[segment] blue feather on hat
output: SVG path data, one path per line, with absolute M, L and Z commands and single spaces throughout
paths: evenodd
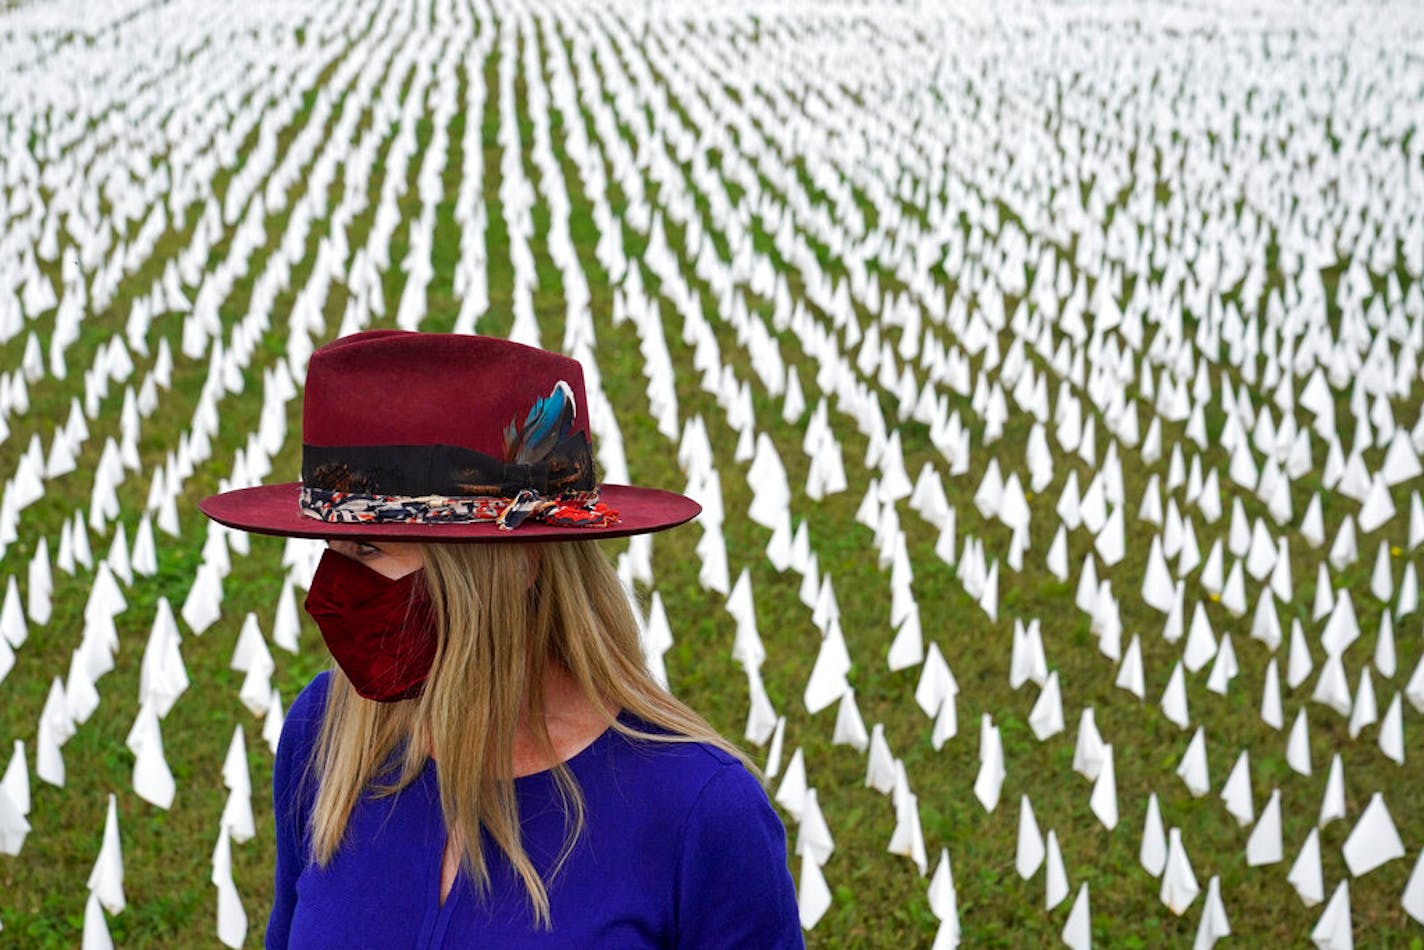
M 519 464 L 532 464 L 543 460 L 570 430 L 576 414 L 576 408 L 571 387 L 561 379 L 548 396 L 536 399 L 522 426 L 516 427 L 513 420 L 505 427 L 505 461 Z

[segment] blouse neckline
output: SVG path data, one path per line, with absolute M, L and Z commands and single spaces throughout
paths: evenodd
M 557 764 L 571 768 L 591 758 L 594 752 L 604 746 L 618 732 L 611 723 L 591 741 L 576 753 Z M 528 785 L 551 779 L 554 766 L 512 778 L 517 788 L 522 783 Z M 630 713 L 626 710 L 621 709 L 615 718 L 627 725 L 633 724 Z M 438 771 L 438 762 L 432 757 L 427 757 L 425 768 L 433 773 Z
M 575 763 L 586 758 L 598 747 L 602 746 L 616 730 L 610 724 L 581 749 L 568 758 L 556 764 L 572 768 Z M 555 765 L 541 770 L 514 777 L 513 781 L 517 784 L 528 780 L 545 779 L 551 778 Z M 617 718 L 624 716 L 621 709 Z

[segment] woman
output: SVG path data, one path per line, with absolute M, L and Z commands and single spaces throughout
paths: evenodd
M 644 666 L 636 618 L 597 539 L 673 528 L 698 514 L 696 502 L 671 492 L 595 483 L 580 364 L 566 357 L 488 337 L 378 330 L 343 337 L 312 353 L 303 398 L 303 482 L 245 488 L 205 498 L 199 507 L 211 518 L 241 530 L 328 540 L 305 603 L 336 662 L 304 688 L 288 710 L 273 771 L 277 842 L 276 893 L 267 931 L 267 947 L 443 946 L 802 947 L 783 828 L 746 757 L 652 679 Z

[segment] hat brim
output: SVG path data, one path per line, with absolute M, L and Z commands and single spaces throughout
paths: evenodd
M 600 485 L 600 501 L 619 513 L 619 521 L 607 527 L 577 527 L 548 525 L 528 520 L 514 530 L 500 530 L 494 522 L 441 524 L 324 522 L 303 513 L 298 503 L 302 482 L 292 482 L 246 487 L 208 496 L 197 504 L 206 516 L 230 528 L 260 534 L 321 539 L 360 538 L 421 542 L 538 542 L 605 539 L 660 531 L 685 523 L 700 514 L 701 507 L 696 501 L 678 493 L 652 488 L 608 484 Z

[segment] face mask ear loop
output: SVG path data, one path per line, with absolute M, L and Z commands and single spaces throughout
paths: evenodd
M 423 566 L 402 576 L 393 582 L 398 583 L 407 583 L 409 587 L 406 605 L 406 615 L 403 623 L 408 627 L 412 620 L 412 613 L 418 610 L 423 610 L 426 616 L 414 619 L 429 620 L 433 627 L 434 619 L 434 609 L 429 590 L 425 583 L 425 576 Z

